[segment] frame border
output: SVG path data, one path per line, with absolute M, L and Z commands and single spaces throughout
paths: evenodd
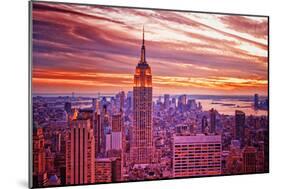
M 237 13 L 215 12 L 201 11 L 185 10 L 175 9 L 153 8 L 145 7 L 123 6 L 114 5 L 98 4 L 82 3 L 66 2 L 50 1 L 34 0 L 29 0 L 28 5 L 29 12 L 28 23 L 29 24 L 28 31 L 28 106 L 28 139 L 29 137 L 28 146 L 28 176 L 28 188 L 39 188 L 33 186 L 33 140 L 32 136 L 33 126 L 33 120 L 32 113 L 33 115 L 32 106 L 32 77 L 33 61 L 32 57 L 33 45 L 32 41 L 33 33 L 33 19 L 32 15 L 33 9 L 33 3 L 59 4 L 70 5 L 99 6 L 107 8 L 125 8 L 132 9 L 149 10 L 164 11 L 183 12 L 188 13 L 211 14 L 222 15 L 239 16 L 262 17 L 267 19 L 267 28 L 268 26 L 267 35 L 267 68 L 268 90 L 267 88 L 268 96 L 268 145 L 269 149 L 267 155 L 269 160 L 268 163 L 268 171 L 262 172 L 249 173 L 229 174 L 212 175 L 198 176 L 182 177 L 174 178 L 167 178 L 148 180 L 122 181 L 107 183 L 99 183 L 77 184 L 71 184 L 55 186 L 45 186 L 40 188 L 68 187 L 71 186 L 80 186 L 110 184 L 126 183 L 143 182 L 156 181 L 173 180 L 177 180 L 195 178 L 217 177 L 226 176 L 254 175 L 261 174 L 266 174 L 270 173 L 270 136 L 270 87 L 270 16 L 268 15 L 242 14 Z

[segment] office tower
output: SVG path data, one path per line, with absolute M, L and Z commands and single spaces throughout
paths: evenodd
M 134 100 L 133 106 L 133 123 L 132 132 L 131 155 L 131 162 L 138 164 L 147 164 L 151 162 L 153 149 L 152 146 L 153 142 L 152 141 L 152 79 L 151 70 L 150 66 L 146 62 L 145 50 L 144 37 L 144 31 L 143 33 L 143 39 L 141 51 L 141 57 L 139 62 L 136 67 L 134 78 L 133 96 Z
M 97 158 L 95 161 L 95 183 L 105 183 L 112 182 L 112 163 L 111 159 L 107 158 Z
M 123 110 L 124 109 L 125 101 L 125 93 L 126 92 L 123 91 L 119 92 L 117 96 L 118 96 L 117 101 L 118 99 L 118 107 L 117 105 L 118 109 L 117 111 Z
M 190 110 L 196 110 L 197 108 L 196 100 L 194 99 L 189 99 L 187 102 L 187 109 Z
M 44 150 L 45 141 L 43 133 L 43 128 L 38 127 L 34 127 L 33 130 L 33 185 L 39 187 L 46 186 L 48 183 L 48 181 L 46 169 L 45 148 Z
M 243 153 L 243 169 L 244 173 L 252 173 L 256 172 L 256 168 L 257 164 L 256 166 L 257 156 L 257 151 L 255 147 L 251 146 L 245 146 L 242 153 Z
M 210 175 L 221 175 L 221 155 L 222 151 L 221 140 L 221 135 L 216 135 L 208 136 L 203 134 L 199 134 L 194 136 L 174 135 L 173 146 L 173 176 L 176 177 L 199 176 Z
M 208 124 L 207 117 L 205 116 L 202 117 L 201 126 L 201 133 L 205 133 L 206 131 L 207 126 L 208 128 Z
M 60 132 L 56 132 L 58 133 L 55 133 L 55 143 L 56 151 L 58 154 L 61 150 L 61 146 L 62 136 Z
M 185 95 L 181 95 L 180 97 L 179 95 L 178 102 L 178 108 L 182 111 L 184 111 L 187 103 L 187 96 Z
M 111 149 L 111 131 L 110 118 L 108 112 L 108 107 L 107 105 L 103 105 L 101 117 L 101 152 L 103 155 L 106 151 Z
M 235 139 L 240 140 L 242 147 L 244 144 L 244 137 L 245 121 L 245 113 L 239 110 L 236 110 L 235 113 Z
M 258 94 L 254 94 L 254 107 L 257 108 L 259 107 L 259 98 Z
M 127 96 L 126 105 L 127 103 L 127 108 L 128 110 L 132 110 L 133 106 L 133 92 L 132 91 L 128 91 Z
M 92 101 L 92 106 L 93 112 L 96 112 L 99 108 L 99 102 L 97 98 L 93 98 Z
M 165 108 L 169 108 L 170 102 L 170 98 L 169 94 L 165 94 L 164 97 L 164 104 Z
M 102 142 L 102 138 L 103 128 L 102 130 L 101 116 L 99 110 L 100 109 L 96 109 L 96 112 L 94 113 L 93 124 L 94 128 L 95 148 L 95 154 L 96 156 L 101 153 Z
M 117 150 L 121 150 L 122 148 L 122 136 L 123 120 L 122 115 L 123 114 L 119 113 L 112 116 L 112 149 Z
M 66 145 L 66 184 L 79 184 L 94 183 L 95 179 L 95 174 L 94 170 L 95 166 L 95 151 L 94 146 L 95 148 L 94 132 L 91 126 L 90 119 L 80 119 L 71 121 L 70 126 L 70 131 L 67 136 Z
M 173 109 L 176 108 L 176 98 L 174 96 L 171 101 L 171 106 Z
M 215 133 L 216 131 L 216 110 L 213 109 L 213 107 L 210 111 L 210 131 L 211 133 Z

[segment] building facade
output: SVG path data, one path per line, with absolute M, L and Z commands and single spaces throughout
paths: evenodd
M 95 142 L 93 129 L 91 126 L 90 119 L 83 120 L 74 120 L 70 122 L 70 131 L 67 136 L 66 145 L 66 184 L 87 184 L 94 183 L 95 179 Z
M 173 176 L 176 177 L 201 176 L 210 175 L 221 175 L 221 156 L 222 150 L 221 139 L 221 135 L 210 135 L 210 136 L 202 134 L 197 134 L 199 135 L 187 136 L 183 135 L 183 136 L 174 135 L 173 146 Z

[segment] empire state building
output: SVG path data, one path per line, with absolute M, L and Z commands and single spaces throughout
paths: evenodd
M 147 164 L 151 163 L 152 159 L 153 148 L 152 135 L 152 80 L 151 69 L 149 65 L 146 61 L 145 49 L 144 30 L 143 31 L 143 38 L 142 43 L 140 60 L 136 67 L 134 76 L 133 99 L 133 125 L 132 132 L 131 155 L 131 162 L 135 164 Z

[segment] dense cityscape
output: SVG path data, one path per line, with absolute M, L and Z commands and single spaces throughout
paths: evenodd
M 129 91 L 121 91 L 116 94 L 106 95 L 101 90 L 99 94 L 90 97 L 74 93 L 70 95 L 33 95 L 33 183 L 35 187 L 118 182 L 144 180 L 153 180 L 174 178 L 255 173 L 269 172 L 269 152 L 268 97 L 257 94 L 250 96 L 233 96 L 223 97 L 207 95 L 203 98 L 211 100 L 210 107 L 207 111 L 202 102 L 202 98 L 193 97 L 189 94 L 171 94 L 153 95 L 153 70 L 146 60 L 146 53 L 144 35 L 144 30 L 143 34 L 140 59 L 135 69 L 133 84 L 133 88 Z M 238 100 L 250 104 L 251 113 L 244 110 L 245 107 L 235 104 L 224 103 L 225 98 Z M 231 116 L 213 107 L 218 104 L 232 108 L 233 112 Z M 262 115 L 253 113 L 263 111 Z

